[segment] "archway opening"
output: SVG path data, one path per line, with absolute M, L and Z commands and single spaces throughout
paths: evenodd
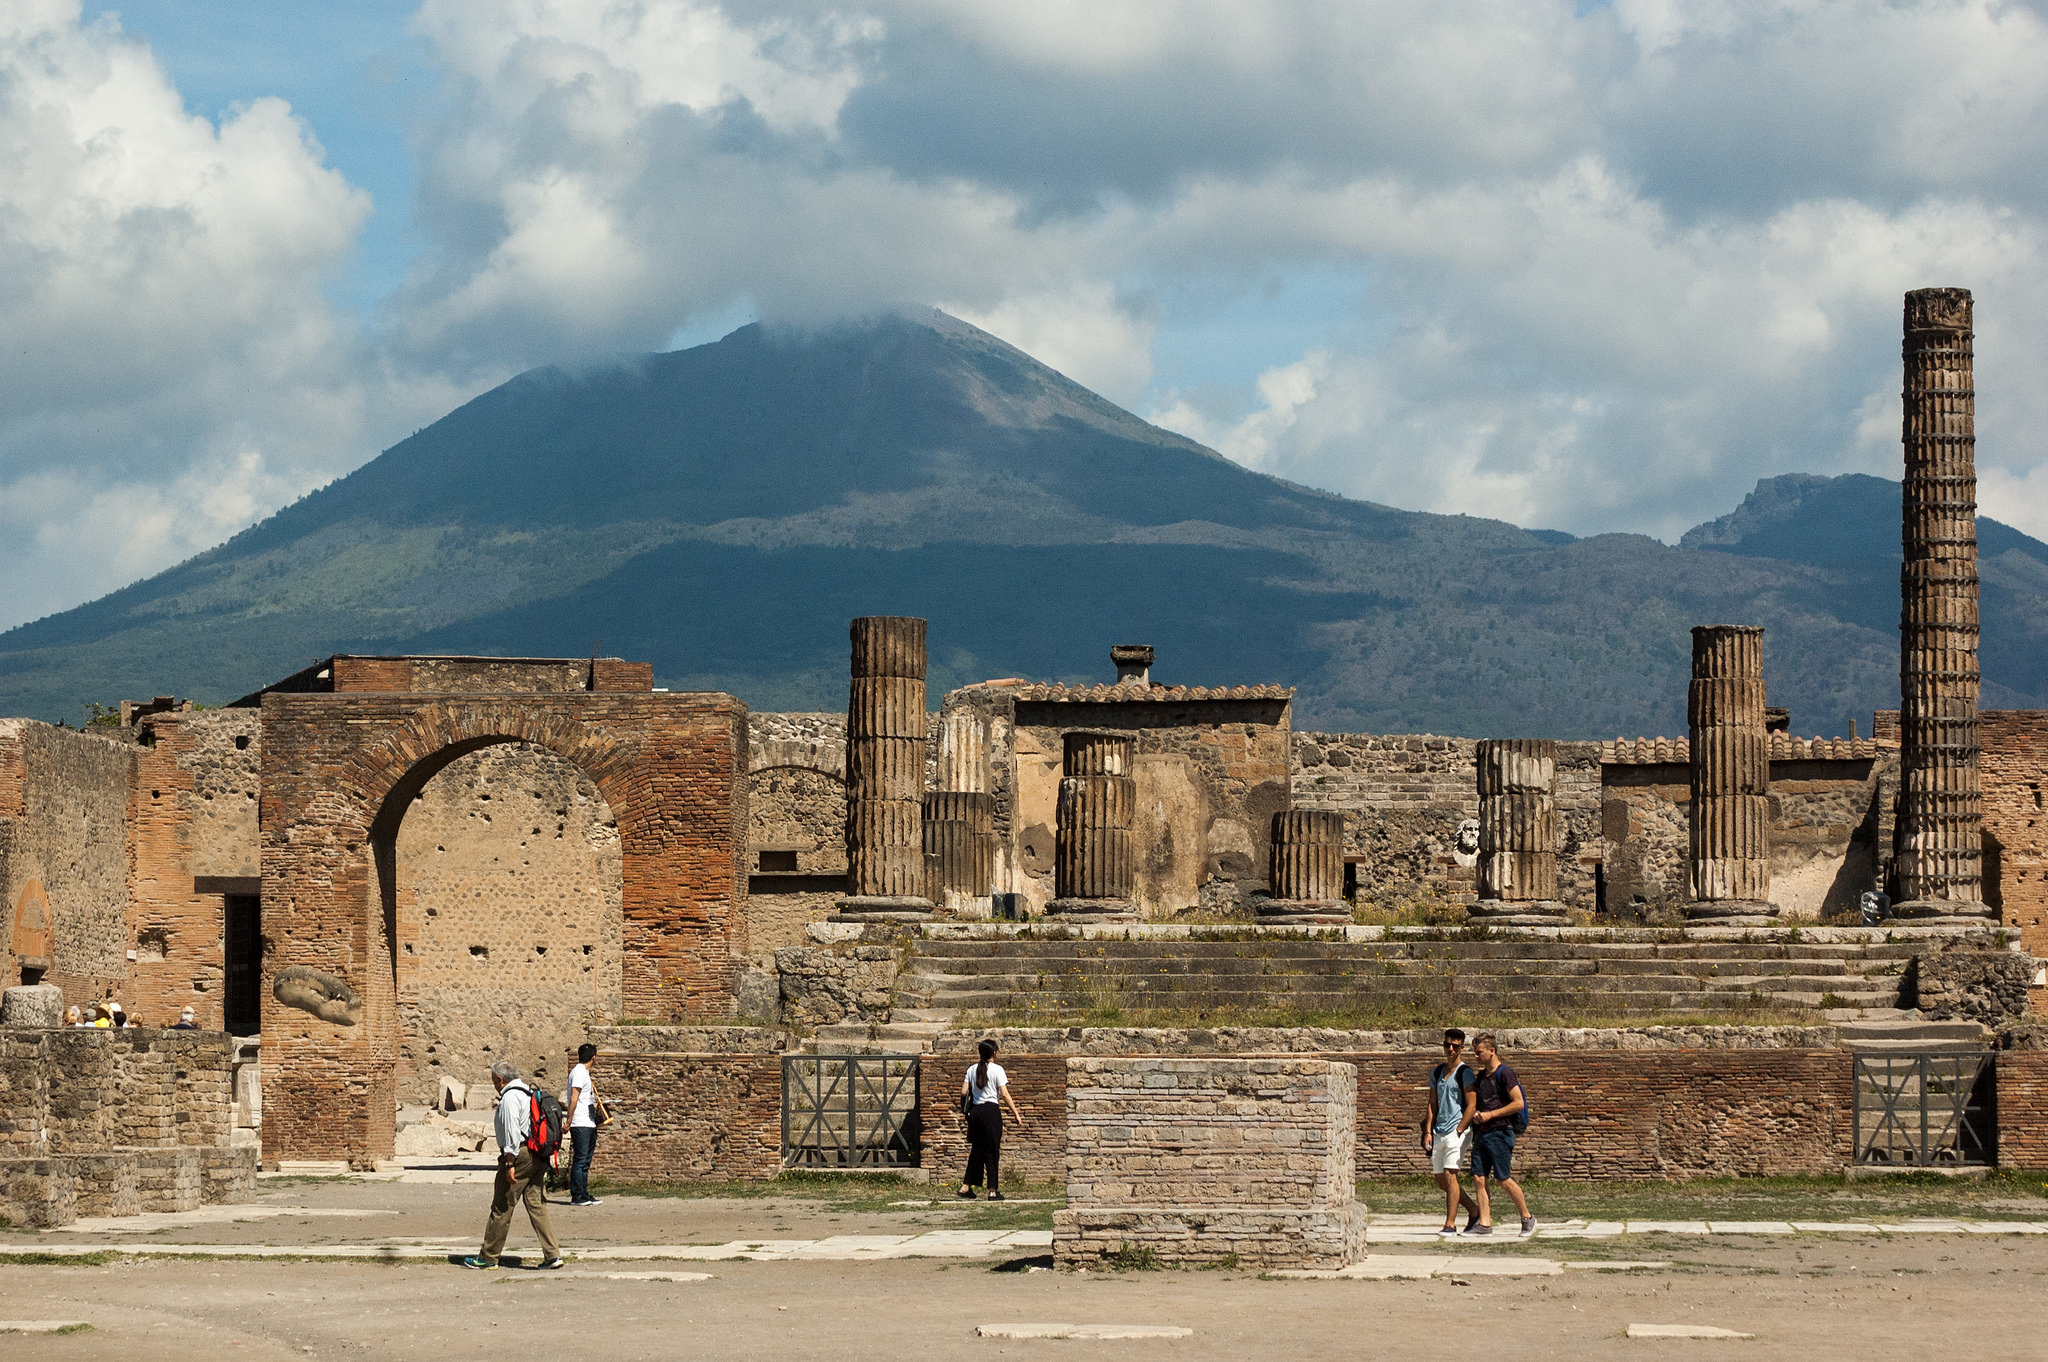
M 567 1077 L 562 1057 L 583 1039 L 588 1027 L 616 1017 L 621 1010 L 622 864 L 619 833 L 612 811 L 591 778 L 544 746 L 487 738 L 450 747 L 414 767 L 387 798 L 373 829 L 378 886 L 393 951 L 398 1043 L 398 1097 L 401 1104 L 433 1104 L 446 1075 L 467 1086 L 478 1104 L 489 1098 L 488 1069 L 498 1059 L 510 1059 L 530 1079 L 556 1087 Z

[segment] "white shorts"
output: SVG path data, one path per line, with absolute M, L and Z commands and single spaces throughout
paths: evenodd
M 1470 1145 L 1470 1128 L 1464 1131 L 1455 1131 L 1449 1134 L 1436 1136 L 1431 1151 L 1431 1174 L 1462 1171 Z

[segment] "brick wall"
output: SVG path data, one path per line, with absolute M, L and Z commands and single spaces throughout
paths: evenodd
M 1066 1175 L 1066 1055 L 1000 1054 L 998 1058 L 1010 1080 L 1009 1093 L 1026 1118 L 1021 1128 L 1005 1114 L 1001 1167 L 1005 1179 L 1063 1183 Z M 975 1056 L 971 1047 L 964 1053 L 926 1055 L 919 1084 L 923 1139 L 922 1164 L 935 1184 L 963 1176 L 968 1152 L 965 1124 L 960 1112 L 960 1085 Z
M 744 705 L 723 695 L 594 693 L 465 698 L 270 693 L 263 696 L 262 860 L 265 952 L 265 1160 L 344 1157 L 359 1165 L 390 1158 L 402 1031 L 394 982 L 400 815 L 436 773 L 469 752 L 504 743 L 526 743 L 550 751 L 588 775 L 618 822 L 622 865 L 621 999 L 626 1014 L 660 1020 L 730 1015 L 737 967 L 746 947 L 744 914 L 747 736 Z M 279 1004 L 269 984 L 286 967 L 307 967 L 339 980 L 361 1000 L 351 1026 Z
M 2005 924 L 2018 928 L 2023 946 L 2034 956 L 2048 956 L 2048 812 L 2044 812 L 2044 784 L 2048 784 L 2048 711 L 1986 711 L 1980 716 L 1985 899 Z
M 2048 1171 L 2048 1049 L 2009 1049 L 1996 1055 L 1997 1161 L 2000 1167 L 2033 1171 Z
M 31 898 L 46 904 L 51 923 L 51 962 L 41 982 L 62 987 L 71 1003 L 119 995 L 128 979 L 127 860 L 128 785 L 133 749 L 127 742 L 93 733 L 75 733 L 25 719 L 0 719 L 0 912 L 5 912 L 6 938 L 0 946 L 0 985 L 21 982 L 21 964 L 12 947 L 17 918 Z
M 1326 1205 L 1352 1201 L 1356 1091 L 1351 1065 L 1322 1059 L 1186 1057 L 1078 1058 L 1067 1061 L 1068 1207 Z
M 594 1022 L 622 1015 L 622 866 L 618 823 L 594 782 L 574 765 L 544 748 L 522 743 L 488 747 L 461 757 L 432 777 L 407 809 L 397 839 L 398 1004 L 401 1027 L 399 1093 L 402 1101 L 431 1104 L 444 1073 L 470 1085 L 486 1084 L 491 1063 L 511 1059 L 523 1073 L 558 1088 L 567 1080 L 558 1060 Z
M 1760 1048 L 1716 1050 L 1581 1050 L 1508 1054 L 1507 1059 L 1523 1079 L 1537 1116 L 1517 1149 L 1517 1164 L 1552 1177 L 1573 1179 L 1824 1174 L 1838 1171 L 1851 1157 L 1850 1055 L 1840 1050 Z M 1357 1070 L 1356 1160 L 1359 1177 L 1426 1174 L 1429 1163 L 1419 1144 L 1428 1075 L 1437 1058 L 1426 1052 L 1327 1051 L 1314 1057 L 1351 1063 Z M 1017 1054 L 1002 1057 L 1033 1130 L 1020 1139 L 1005 1133 L 1005 1166 L 1037 1178 L 1062 1176 L 1066 1152 L 1064 1056 Z M 943 1065 L 944 1083 L 928 1070 L 924 1086 L 926 1163 L 936 1177 L 954 1177 L 964 1165 L 966 1142 L 942 1109 L 949 1095 L 957 1093 L 956 1056 L 932 1057 L 930 1066 Z
M 129 920 L 138 952 L 125 1005 L 139 1023 L 162 1025 L 175 1023 L 182 1007 L 192 1006 L 198 1026 L 214 1030 L 224 1025 L 224 898 L 219 881 L 255 882 L 260 874 L 258 812 L 261 715 L 253 709 L 166 712 L 143 719 L 138 728 L 129 822 Z
M 709 1054 L 600 1050 L 594 1080 L 600 1093 L 616 1105 L 616 1118 L 600 1135 L 592 1169 L 600 1176 L 629 1181 L 768 1179 L 780 1170 L 781 1057 L 777 1054 Z

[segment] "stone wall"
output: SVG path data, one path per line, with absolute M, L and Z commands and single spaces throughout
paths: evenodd
M 255 893 L 261 876 L 258 818 L 261 715 L 249 708 L 206 711 L 172 711 L 144 717 L 137 725 L 130 818 L 129 914 L 137 955 L 126 1005 L 138 1022 L 170 1026 L 185 1006 L 193 1007 L 197 1026 L 216 1030 L 226 1024 L 226 895 Z
M 2048 1110 L 2048 1048 L 2016 1048 L 2000 1051 L 1995 1060 L 1997 1118 L 1997 1163 L 2002 1168 L 2039 1172 L 2048 1171 L 2048 1120 L 2042 1117 Z
M 900 966 L 899 949 L 888 945 L 853 945 L 836 948 L 781 947 L 773 955 L 779 983 L 780 1020 L 788 1027 L 803 1031 L 850 1021 L 886 1022 L 891 1010 L 893 989 Z
M 1054 1218 L 1054 1256 L 1062 1267 L 1098 1266 L 1136 1248 L 1164 1262 L 1237 1264 L 1288 1268 L 1344 1266 L 1364 1253 L 1364 1208 L 1355 1204 L 1353 1145 L 1359 1101 L 1351 1065 L 1320 1058 L 1071 1058 L 1066 1065 L 1067 1201 Z
M 487 1086 L 489 1066 L 501 1057 L 517 1064 L 522 1073 L 559 1088 L 567 1073 L 552 1064 L 592 1026 L 621 1015 L 622 876 L 619 831 L 611 809 L 589 776 L 545 748 L 523 743 L 489 747 L 459 758 L 431 778 L 406 809 L 397 840 L 398 1005 L 402 1030 L 398 1087 L 400 1101 L 431 1105 L 444 1074 L 472 1086 Z
M 1647 1027 L 1630 1029 L 1501 1031 L 1503 1055 L 1523 1079 L 1536 1117 L 1517 1149 L 1517 1165 L 1546 1176 L 1575 1179 L 1822 1174 L 1836 1172 L 1851 1158 L 1852 1062 L 1829 1028 Z M 1359 1176 L 1421 1176 L 1429 1168 L 1418 1135 L 1438 1032 L 1347 1032 L 1312 1029 L 1152 1030 L 1075 1028 L 996 1032 L 1015 1095 L 1031 1117 L 1027 1131 L 1005 1134 L 1005 1166 L 1037 1176 L 1061 1165 L 1066 1148 L 1063 1060 L 1072 1054 L 1174 1055 L 1227 1053 L 1310 1056 L 1349 1063 L 1357 1070 L 1356 1170 Z M 965 1155 L 965 1139 L 952 1133 L 942 1111 L 977 1038 L 942 1036 L 928 1064 L 945 1066 L 925 1083 L 927 1162 L 951 1175 Z
M 1475 866 L 1477 843 L 1476 741 L 1433 736 L 1300 733 L 1294 739 L 1293 801 L 1296 807 L 1345 811 L 1347 855 L 1355 860 L 1359 902 L 1390 911 L 1418 902 L 1469 901 L 1476 895 Z M 1557 871 L 1560 902 L 1592 911 L 1600 856 L 1600 764 L 1598 743 L 1558 743 L 1555 794 L 1559 832 Z
M 0 903 L 7 929 L 1 986 L 23 983 L 24 961 L 43 961 L 40 981 L 63 988 L 70 1003 L 120 996 L 129 980 L 128 865 L 127 830 L 132 749 L 126 741 L 93 733 L 75 733 L 26 719 L 0 719 Z
M 765 968 L 776 949 L 803 944 L 806 925 L 826 919 L 845 892 L 846 861 L 845 715 L 840 713 L 750 713 L 748 870 L 750 875 L 747 908 L 749 945 L 758 966 Z
M 1283 698 L 1108 701 L 1047 698 L 1069 693 L 1064 687 L 1023 687 L 1014 694 L 1006 745 L 990 744 L 992 765 L 1006 752 L 1010 764 L 996 778 L 996 891 L 1022 894 L 1026 911 L 1036 916 L 1053 897 L 1056 814 L 1065 734 L 1076 729 L 1127 733 L 1135 742 L 1134 905 L 1144 919 L 1165 919 L 1192 908 L 1225 915 L 1250 912 L 1252 895 L 1267 892 L 1272 814 L 1287 806 L 1289 771 L 1288 702 Z
M 1856 913 L 1861 893 L 1878 885 L 1886 828 L 1886 781 L 1895 785 L 1896 752 L 1863 740 L 1794 739 L 1775 733 L 1772 738 L 1769 842 L 1772 874 L 1771 900 L 1786 920 L 1821 921 Z M 1690 898 L 1689 867 L 1690 770 L 1685 739 L 1639 739 L 1605 744 L 1601 816 L 1603 899 L 1608 915 L 1634 920 L 1674 913 Z
M 1007 1048 L 996 1057 L 1010 1078 L 1009 1093 L 1025 1117 L 1021 1128 L 1006 1114 L 1000 1165 L 1004 1181 L 1063 1182 L 1066 1174 L 1066 1055 L 1055 1054 L 1010 1053 Z M 962 1177 L 968 1155 L 965 1121 L 960 1112 L 961 1081 L 976 1059 L 976 1036 L 947 1034 L 924 1059 L 920 1085 L 923 1141 L 922 1164 L 934 1182 Z
M 2007 1025 L 2029 1011 L 2031 981 L 2037 966 L 2032 958 L 2006 950 L 1984 950 L 1959 947 L 1932 950 L 1912 957 L 1902 989 L 1901 1006 L 1917 1008 L 1932 1020 L 1967 1020 L 1993 1026 Z

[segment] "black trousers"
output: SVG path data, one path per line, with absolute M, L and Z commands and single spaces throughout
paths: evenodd
M 970 1187 L 978 1185 L 985 1179 L 988 1190 L 993 1193 L 999 1189 L 999 1162 L 1002 1133 L 1002 1119 L 998 1103 L 984 1102 L 972 1106 L 967 1120 L 970 1151 L 964 1182 Z

